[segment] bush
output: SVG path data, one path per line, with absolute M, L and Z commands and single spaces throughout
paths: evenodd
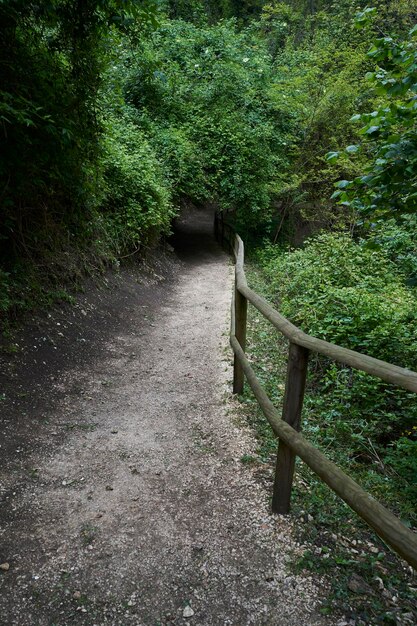
M 411 369 L 417 370 L 417 321 L 415 291 L 403 285 L 403 276 L 387 253 L 380 249 L 374 250 L 354 241 L 344 234 L 322 234 L 306 242 L 305 248 L 290 252 L 279 251 L 270 246 L 258 254 L 269 285 L 269 296 L 275 299 L 282 313 L 307 333 L 326 340 Z M 357 463 L 373 464 L 377 472 L 384 471 L 389 456 L 390 466 L 398 468 L 406 446 L 402 440 L 404 433 L 411 432 L 417 421 L 417 406 L 415 395 L 389 385 L 378 379 L 318 356 L 312 357 L 308 392 L 306 402 L 308 423 L 306 427 L 323 446 L 330 447 L 330 455 L 344 455 L 346 464 Z M 394 481 L 399 492 L 411 498 L 408 482 L 400 478 Z
M 368 234 L 367 243 L 369 247 L 383 250 L 395 264 L 398 269 L 403 275 L 408 285 L 413 286 L 417 285 L 417 243 L 415 235 L 417 228 L 417 215 L 404 215 L 399 223 L 393 219 L 378 222 L 373 224 L 371 229 Z
M 105 186 L 105 197 L 102 211 L 107 227 L 107 236 L 111 239 L 113 248 L 119 253 L 139 245 L 146 245 L 150 237 L 169 231 L 171 218 L 175 215 L 171 204 L 170 191 L 155 153 L 143 134 L 125 112 L 124 117 L 112 119 L 106 138 L 106 146 L 103 163 Z
M 274 252 L 273 248 L 267 248 L 268 261 L 264 257 L 263 268 L 277 297 L 279 293 L 281 311 L 306 332 L 318 337 L 396 364 L 417 368 L 417 319 L 415 311 L 415 298 L 412 291 L 403 285 L 403 279 L 395 265 L 383 250 L 374 250 L 356 243 L 346 235 L 326 233 L 309 240 L 304 248 L 285 255 Z
M 137 110 L 137 120 L 149 140 L 155 148 L 165 171 L 176 200 L 185 196 L 194 201 L 214 201 L 220 208 L 236 212 L 241 233 L 268 228 L 273 207 L 272 202 L 279 170 L 278 165 L 286 149 L 281 140 L 281 129 L 284 125 L 284 116 L 274 110 L 269 93 L 271 76 L 271 59 L 266 46 L 253 33 L 237 31 L 235 20 L 226 20 L 212 27 L 197 27 L 192 24 L 178 20 L 164 22 L 151 39 L 142 40 L 140 57 L 132 66 L 126 84 L 126 99 Z

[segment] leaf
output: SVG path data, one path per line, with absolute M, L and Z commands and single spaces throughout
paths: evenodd
M 349 154 L 354 154 L 358 152 L 360 148 L 358 145 L 350 145 L 344 150 Z
M 375 7 L 367 7 L 362 11 L 357 13 L 355 16 L 354 26 L 358 29 L 362 29 L 371 24 L 373 18 L 376 14 L 377 11 Z
M 325 155 L 326 162 L 327 161 L 330 163 L 335 163 L 338 159 L 340 155 L 340 153 L 338 152 L 330 152 Z
M 380 126 L 377 126 L 373 125 L 369 127 L 361 130 L 360 132 L 364 134 L 370 135 L 375 133 L 379 131 L 380 130 Z
M 345 180 L 340 180 L 342 181 L 338 181 L 335 185 L 338 189 L 344 189 L 348 187 L 351 183 L 351 181 Z

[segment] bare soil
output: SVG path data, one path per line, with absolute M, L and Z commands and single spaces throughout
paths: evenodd
M 2 354 L 0 388 L 1 433 L 0 582 L 0 624 L 25 626 L 84 625 L 154 626 L 161 624 L 288 626 L 335 624 L 317 612 L 326 587 L 321 580 L 292 574 L 287 566 L 301 548 L 292 540 L 292 520 L 269 514 L 269 494 L 240 459 L 256 447 L 252 433 L 237 420 L 230 391 L 231 356 L 227 348 L 228 321 L 232 281 L 231 263 L 211 237 L 211 214 L 194 211 L 178 227 L 173 252 L 166 251 L 151 268 L 143 264 L 107 275 L 104 289 L 89 284 L 74 306 L 61 307 L 40 318 L 34 318 Z

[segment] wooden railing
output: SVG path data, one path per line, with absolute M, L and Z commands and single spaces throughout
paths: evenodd
M 230 343 L 234 353 L 234 370 L 233 391 L 239 395 L 242 391 L 245 376 L 265 416 L 279 439 L 272 504 L 272 510 L 277 513 L 288 513 L 289 509 L 296 455 L 300 458 L 339 496 L 364 520 L 368 523 L 387 544 L 417 570 L 417 535 L 405 526 L 400 520 L 377 501 L 299 433 L 309 353 L 314 352 L 372 375 L 410 391 L 417 392 L 417 373 L 307 335 L 281 315 L 262 297 L 248 287 L 244 270 L 244 246 L 242 240 L 224 220 L 221 214 L 215 214 L 215 235 L 219 242 L 235 256 L 235 287 L 233 297 Z M 245 354 L 247 309 L 249 301 L 275 328 L 289 340 L 289 350 L 282 418 L 262 387 Z

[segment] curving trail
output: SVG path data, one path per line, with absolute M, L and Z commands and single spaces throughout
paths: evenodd
M 78 625 L 153 626 L 160 624 L 290 626 L 335 624 L 319 615 L 317 603 L 324 589 L 315 586 L 320 581 L 291 574 L 285 566 L 296 546 L 291 539 L 291 521 L 269 516 L 267 493 L 239 458 L 255 448 L 251 433 L 235 418 L 229 389 L 231 356 L 226 349 L 232 275 L 229 261 L 211 237 L 211 215 L 195 211 L 179 226 L 174 242 L 176 252 L 169 264 L 169 281 L 156 281 L 151 273 L 141 277 L 133 270 L 124 270 L 105 293 L 93 289 L 79 299 L 76 308 L 66 308 L 33 326 L 19 342 L 25 353 L 4 358 L 6 398 L 2 405 L 2 489 L 0 563 L 9 562 L 9 571 L 0 571 L 0 624 L 26 626 Z

